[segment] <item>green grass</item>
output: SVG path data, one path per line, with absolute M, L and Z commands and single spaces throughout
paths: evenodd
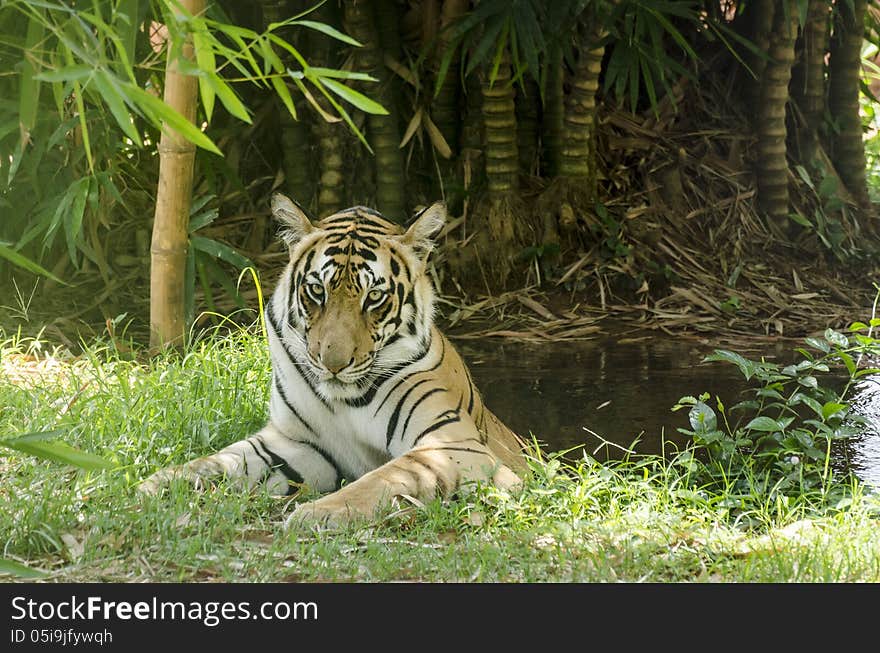
M 157 467 L 211 452 L 260 428 L 265 418 L 270 366 L 258 329 L 207 338 L 192 345 L 186 354 L 139 361 L 106 342 L 94 341 L 76 358 L 32 340 L 11 337 L 0 343 L 0 437 L 62 428 L 67 443 L 115 462 L 115 470 L 87 472 L 0 448 L 0 556 L 43 571 L 51 581 L 387 581 L 391 580 L 539 582 L 876 582 L 880 581 L 880 501 L 859 485 L 835 485 L 795 498 L 736 495 L 734 490 L 699 488 L 692 478 L 687 454 L 667 462 L 658 457 L 601 464 L 591 459 L 570 461 L 556 454 L 536 454 L 523 492 L 511 496 L 486 486 L 448 502 L 419 507 L 403 505 L 369 525 L 338 532 L 286 531 L 281 527 L 290 501 L 258 493 L 242 494 L 222 485 L 202 495 L 178 485 L 159 499 L 137 495 L 133 486 Z

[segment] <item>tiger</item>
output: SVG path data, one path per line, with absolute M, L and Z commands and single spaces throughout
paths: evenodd
M 366 206 L 353 206 L 313 223 L 299 205 L 278 192 L 271 197 L 271 213 L 281 226 L 279 235 L 288 248 L 289 260 L 263 310 L 272 371 L 268 421 L 261 430 L 212 454 L 156 471 L 138 486 L 143 493 L 156 494 L 175 479 L 185 479 L 201 490 L 223 477 L 248 489 L 262 487 L 274 495 L 289 495 L 308 488 L 319 498 L 297 503 L 284 525 L 305 524 L 339 527 L 377 517 L 380 511 L 408 498 L 423 503 L 486 483 L 511 492 L 522 485 L 522 473 L 527 470 L 525 442 L 486 407 L 463 359 L 435 323 L 436 290 L 426 267 L 437 236 L 448 218 L 444 202 L 436 202 L 418 212 L 407 230 Z

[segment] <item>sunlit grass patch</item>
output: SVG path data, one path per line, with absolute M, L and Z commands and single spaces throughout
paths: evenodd
M 244 494 L 223 483 L 201 494 L 177 483 L 160 497 L 140 497 L 133 486 L 155 469 L 213 451 L 256 430 L 265 422 L 270 373 L 268 356 L 258 327 L 216 334 L 193 343 L 183 354 L 170 353 L 151 358 L 95 341 L 76 356 L 57 351 L 51 364 L 28 343 L 6 339 L 3 346 L 4 372 L 0 379 L 0 432 L 4 436 L 58 429 L 68 444 L 113 461 L 113 470 L 85 471 L 13 452 L 0 453 L 0 556 L 46 572 L 49 580 L 78 581 L 376 581 L 571 582 L 880 581 L 880 544 L 877 497 L 854 481 L 833 483 L 796 496 L 772 495 L 759 482 L 707 483 L 696 473 L 694 452 L 677 450 L 664 457 L 631 457 L 602 464 L 591 457 L 531 450 L 530 473 L 521 491 L 511 493 L 481 485 L 450 499 L 417 506 L 405 500 L 370 523 L 340 531 L 284 530 L 282 523 L 293 504 L 259 491 Z M 44 365 L 39 374 L 9 372 L 17 357 L 24 365 Z

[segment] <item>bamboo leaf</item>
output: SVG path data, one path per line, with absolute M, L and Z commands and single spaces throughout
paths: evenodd
M 98 71 L 93 80 L 103 99 L 117 123 L 126 135 L 130 139 L 140 147 L 142 143 L 140 135 L 131 120 L 131 115 L 126 107 L 124 98 L 111 76 L 104 71 Z
M 422 108 L 419 107 L 409 122 L 401 141 L 399 147 L 402 148 L 408 143 L 417 130 L 421 123 L 423 112 Z
M 192 36 L 196 62 L 200 71 L 213 75 L 216 68 L 215 54 L 209 40 L 202 31 L 194 31 Z M 198 76 L 200 98 L 208 122 L 212 119 L 216 91 L 214 81 L 204 75 Z
M 221 101 L 224 106 L 232 115 L 246 123 L 251 124 L 252 120 L 246 108 L 229 85 L 224 82 L 219 76 L 212 72 L 208 72 L 205 76 Z
M 160 99 L 137 87 L 129 85 L 129 89 L 141 109 L 157 123 L 165 123 L 195 145 L 222 157 L 222 153 L 212 141 L 192 123 Z
M 366 73 L 320 67 L 308 66 L 308 73 L 317 77 L 328 78 L 333 78 L 360 81 L 375 82 L 379 81 L 377 78 Z
M 270 76 L 270 81 L 278 96 L 281 100 L 294 120 L 298 119 L 296 109 L 288 88 L 284 81 L 280 76 Z
M 344 99 L 359 109 L 367 113 L 378 115 L 388 115 L 388 111 L 379 103 L 352 89 L 332 79 L 317 77 L 313 80 L 318 82 L 340 97 Z
M 4 558 L 0 558 L 0 574 L 10 575 L 22 578 L 39 578 L 44 577 L 46 573 L 26 566 L 17 562 Z
M 431 119 L 429 115 L 425 114 L 424 116 L 424 120 L 427 132 L 432 144 L 443 159 L 449 159 L 452 155 L 452 151 L 449 145 L 439 129 Z
M 0 439 L 0 446 L 31 455 L 46 460 L 67 464 L 87 470 L 97 470 L 113 468 L 115 464 L 99 456 L 80 450 L 60 441 L 47 440 L 48 435 L 57 435 L 57 432 L 29 434 L 9 439 Z
M 71 209 L 65 214 L 64 225 L 65 233 L 68 251 L 72 263 L 76 264 L 76 242 L 80 233 L 84 216 L 85 206 L 90 187 L 91 177 L 84 177 L 72 183 L 70 189 L 73 191 L 73 198 L 71 204 Z
M 25 38 L 24 52 L 19 93 L 19 119 L 23 132 L 29 132 L 35 127 L 40 93 L 40 80 L 36 74 L 36 67 L 33 62 L 36 47 L 42 39 L 44 34 L 44 24 L 35 17 L 31 17 L 28 22 L 28 26 Z
M 53 71 L 45 71 L 35 76 L 35 79 L 52 83 L 81 80 L 91 75 L 95 72 L 93 67 L 83 64 L 72 64 Z
M 203 236 L 191 235 L 190 242 L 193 248 L 214 257 L 225 261 L 241 269 L 255 265 L 248 258 L 240 254 L 232 248 L 225 244 L 215 240 Z
M 294 81 L 300 91 L 307 100 L 316 110 L 327 123 L 336 123 L 341 121 L 341 118 L 335 116 L 324 110 L 299 77 L 295 76 L 294 72 L 288 70 L 288 73 Z
M 46 277 L 57 283 L 64 285 L 68 284 L 38 264 L 2 243 L 0 243 L 0 257 L 21 268 L 33 273 Z
M 295 20 L 289 22 L 289 24 L 303 26 L 315 30 L 354 47 L 362 47 L 362 44 L 353 38 L 337 30 L 331 26 L 324 23 L 308 20 Z
M 122 48 L 119 56 L 124 58 L 124 67 L 131 74 L 131 62 L 135 62 L 137 36 L 139 32 L 140 0 L 119 0 L 116 11 L 117 17 L 114 27 L 118 35 Z

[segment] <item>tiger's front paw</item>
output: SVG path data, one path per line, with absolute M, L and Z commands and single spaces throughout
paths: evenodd
M 138 492 L 150 495 L 157 495 L 174 481 L 180 479 L 189 482 L 195 490 L 200 491 L 207 489 L 217 477 L 224 473 L 208 459 L 198 459 L 185 464 L 167 467 L 159 470 L 140 483 L 137 487 Z
M 375 513 L 376 505 L 372 502 L 354 497 L 337 497 L 335 493 L 316 500 L 299 504 L 285 522 L 285 528 L 316 526 L 335 529 L 367 521 L 373 517 Z

